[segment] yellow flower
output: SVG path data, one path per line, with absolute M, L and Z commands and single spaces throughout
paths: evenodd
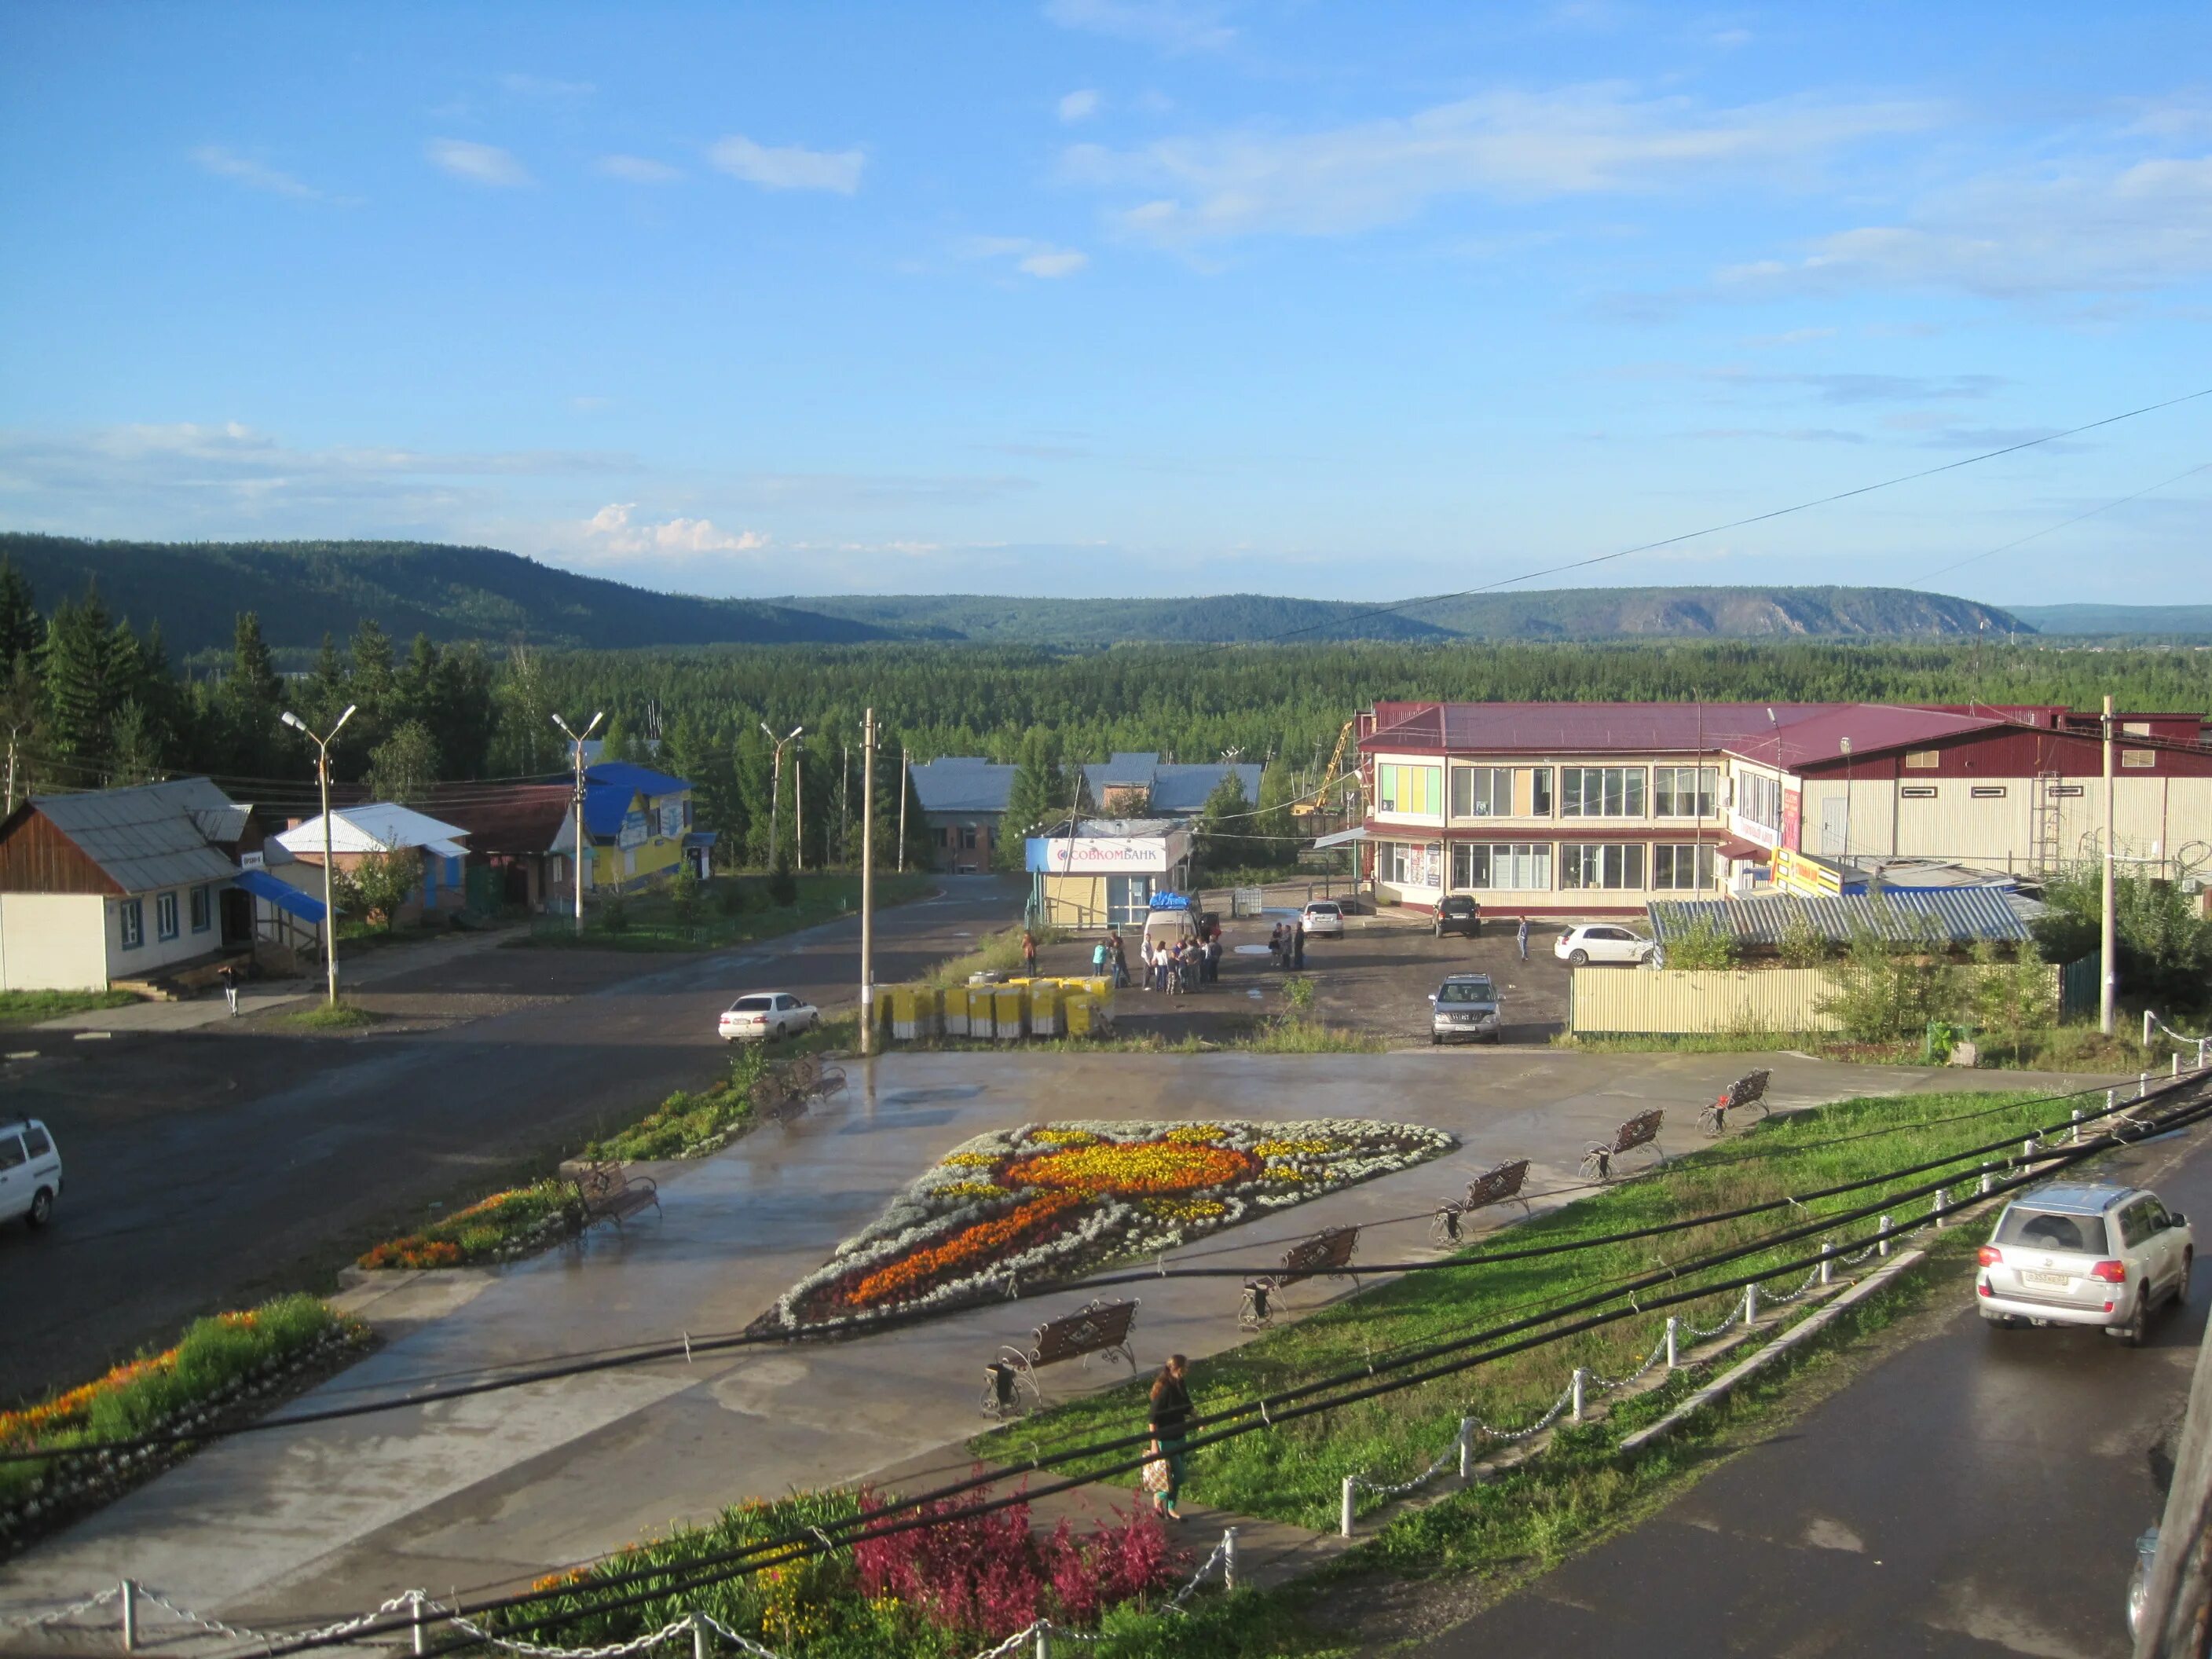
M 1006 1197 L 1007 1189 L 989 1182 L 975 1181 L 962 1181 L 947 1183 L 934 1189 L 935 1195 L 951 1197 L 982 1199 Z
M 1187 1145 L 1209 1144 L 1222 1138 L 1224 1132 L 1219 1126 L 1205 1124 L 1193 1124 L 1170 1130 L 1164 1137 L 1168 1140 Z
M 1328 1141 L 1316 1139 L 1294 1140 L 1271 1139 L 1259 1142 L 1254 1149 L 1256 1155 L 1270 1158 L 1305 1154 L 1310 1155 L 1325 1154 L 1334 1149 Z
M 1030 1137 L 1032 1140 L 1048 1145 L 1073 1147 L 1088 1146 L 1097 1143 L 1100 1137 L 1087 1131 L 1048 1127 L 1034 1130 Z
M 941 1167 L 954 1168 L 988 1168 L 997 1161 L 992 1155 L 975 1152 L 955 1152 L 941 1160 Z

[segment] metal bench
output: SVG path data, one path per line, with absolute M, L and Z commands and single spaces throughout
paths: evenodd
M 1507 1201 L 1520 1202 L 1526 1215 L 1530 1209 L 1521 1192 L 1530 1162 L 1524 1158 L 1501 1163 L 1469 1182 L 1462 1199 L 1444 1200 L 1437 1208 L 1431 1226 L 1431 1240 L 1439 1246 L 1456 1244 L 1462 1241 L 1462 1220 L 1465 1216 L 1492 1205 Z
M 593 1161 L 577 1165 L 573 1180 L 584 1210 L 585 1227 L 603 1220 L 612 1220 L 621 1228 L 627 1218 L 649 1206 L 659 1211 L 657 1184 L 651 1177 L 635 1175 L 619 1163 Z
M 1133 1375 L 1137 1366 L 1129 1340 L 1130 1328 L 1139 1304 L 1137 1298 L 1092 1300 L 1070 1314 L 1035 1328 L 1029 1347 L 1002 1346 L 998 1358 L 987 1365 L 981 1407 L 985 1415 L 1000 1419 L 1022 1415 L 1042 1402 L 1042 1393 L 1035 1374 L 1040 1368 L 1075 1358 L 1086 1366 L 1094 1354 L 1122 1359 Z
M 767 1070 L 753 1086 L 757 1109 L 764 1116 L 783 1121 L 804 1112 L 810 1104 L 842 1090 L 848 1082 L 842 1067 L 824 1061 L 817 1055 L 807 1054 Z
M 1663 1119 L 1663 1110 L 1656 1108 L 1630 1119 L 1620 1127 L 1612 1142 L 1589 1142 L 1579 1171 L 1584 1179 L 1603 1182 L 1613 1179 L 1613 1160 L 1641 1146 L 1652 1146 L 1662 1164 L 1665 1158 L 1663 1149 L 1657 1146 L 1657 1138 Z
M 1328 1229 L 1295 1244 L 1285 1253 L 1281 1269 L 1275 1274 L 1259 1277 L 1245 1282 L 1243 1304 L 1238 1319 L 1245 1328 L 1262 1328 L 1272 1322 L 1272 1297 L 1275 1291 L 1316 1276 L 1348 1277 L 1357 1281 L 1357 1273 L 1349 1265 L 1361 1231 L 1358 1225 L 1344 1225 Z
M 1700 1109 L 1698 1125 L 1710 1135 L 1717 1137 L 1725 1132 L 1729 1112 L 1754 1105 L 1759 1107 L 1763 1115 L 1771 1114 L 1765 1098 L 1771 1075 L 1769 1069 L 1757 1069 L 1730 1084 L 1712 1103 Z

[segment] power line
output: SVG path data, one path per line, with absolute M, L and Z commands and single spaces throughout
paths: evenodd
M 1395 614 L 1419 605 L 1467 598 L 1545 576 L 1585 568 L 1803 512 L 1984 462 L 2212 395 L 2212 386 L 1923 470 L 1601 555 L 1529 571 L 1455 592 L 1422 596 L 1289 629 L 1249 643 L 1272 643 L 1378 616 Z
M 2157 483 L 2019 538 L 1926 574 L 1923 580 L 1932 580 L 2083 521 L 2114 507 L 2136 501 L 2212 468 L 2212 461 L 2197 465 Z

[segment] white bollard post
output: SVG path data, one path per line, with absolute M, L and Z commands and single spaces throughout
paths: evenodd
M 137 1644 L 137 1619 L 136 1601 L 137 1587 L 133 1581 L 125 1577 L 120 1583 L 120 1605 L 122 1626 L 122 1644 L 125 1652 L 136 1651 Z
M 410 1595 L 411 1630 L 411 1652 L 420 1659 L 426 1650 L 426 1632 L 423 1616 L 423 1597 L 420 1592 L 412 1592 Z
M 1985 1164 L 1979 1177 L 1978 1195 L 1987 1196 L 1990 1192 L 1994 1181 L 1994 1176 Z
M 2071 1109 L 2071 1143 L 2078 1146 L 2081 1137 L 2081 1124 L 2083 1115 L 2079 1108 Z
M 2117 1089 L 2108 1088 L 2106 1093 L 2106 1114 L 2107 1117 L 2117 1110 Z
M 1886 1212 L 1879 1217 L 1876 1247 L 1878 1257 L 1886 1258 L 1888 1254 L 1888 1237 L 1891 1228 L 1891 1217 Z
M 2145 1070 L 2139 1073 L 2138 1093 L 2137 1097 L 2139 1100 L 2147 1097 L 2148 1091 L 2148 1071 Z
M 1678 1368 L 1678 1341 L 1679 1322 L 1677 1316 L 1669 1316 L 1667 1320 L 1665 1329 L 1665 1355 L 1667 1369 L 1670 1373 Z
M 1352 1537 L 1354 1525 L 1355 1477 L 1347 1475 L 1342 1482 L 1340 1505 L 1340 1536 L 1348 1539 Z
M 1933 1215 L 1935 1226 L 1940 1230 L 1946 1225 L 1946 1208 L 1948 1192 L 1947 1188 L 1939 1188 L 1934 1195 Z
M 1758 1291 L 1756 1284 L 1748 1284 L 1744 1288 L 1742 1315 L 1743 1322 L 1747 1328 L 1755 1324 L 1758 1313 Z
M 2036 1139 L 2032 1136 L 2024 1139 L 2022 1150 L 2023 1160 L 2031 1163 L 2039 1157 L 2039 1148 Z
M 2179 1074 L 2179 1054 L 2178 1049 L 2171 1055 L 2171 1076 L 2177 1078 Z
M 1034 1652 L 1036 1659 L 1050 1659 L 1051 1650 L 1050 1628 L 1048 1625 L 1041 1621 L 1036 1627 Z
M 2146 1048 L 2149 1047 L 2155 1015 L 2153 1011 L 2146 1009 L 2142 1016 L 2142 1031 L 2141 1046 Z
M 703 1620 L 696 1613 L 691 1616 L 692 1659 L 708 1659 L 708 1649 L 707 1627 Z
M 1224 1591 L 1233 1593 L 1237 1588 L 1237 1528 L 1231 1527 L 1224 1529 L 1223 1542 L 1223 1583 Z
M 1833 1246 L 1831 1242 L 1824 1240 L 1821 1247 L 1819 1283 L 1825 1287 L 1832 1282 L 1832 1263 Z
M 1585 1399 L 1585 1383 L 1586 1373 L 1584 1368 L 1576 1367 L 1571 1380 L 1571 1413 L 1572 1420 L 1579 1423 L 1583 1419 Z
M 1458 1444 L 1459 1463 L 1459 1476 L 1463 1482 L 1472 1480 L 1474 1440 L 1477 1420 L 1471 1417 L 1464 1417 L 1461 1419 Z

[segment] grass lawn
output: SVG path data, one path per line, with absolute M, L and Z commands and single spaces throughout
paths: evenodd
M 343 1002 L 334 1005 L 319 1001 L 307 1008 L 283 1012 L 272 1016 L 272 1023 L 277 1026 L 307 1031 L 339 1032 L 365 1030 L 380 1024 L 386 1017 Z
M 0 991 L 0 1028 L 27 1025 L 80 1012 L 120 1007 L 139 1000 L 131 993 L 118 991 Z
M 536 916 L 529 933 L 506 942 L 509 946 L 662 951 L 718 949 L 780 936 L 857 913 L 860 900 L 860 876 L 855 872 L 799 876 L 798 903 L 788 908 L 769 905 L 762 878 L 725 876 L 702 890 L 697 903 L 682 915 L 668 896 L 646 891 L 594 903 L 587 898 L 585 931 L 577 935 L 569 918 Z M 874 883 L 878 910 L 910 902 L 932 890 L 934 879 L 925 872 L 878 873 Z M 745 908 L 726 912 L 717 900 L 732 891 L 744 894 Z
M 1990 1035 L 1980 1039 L 1983 1066 L 2015 1070 L 2132 1073 L 2146 1069 L 2163 1073 L 2178 1050 L 2187 1065 L 2195 1062 L 2195 1046 L 2178 1046 L 2159 1033 L 2148 1048 L 2139 1042 L 2140 1017 L 2122 1015 L 2117 1034 L 2106 1037 L 2093 1025 L 2069 1025 L 2028 1032 L 2018 1046 Z M 1921 1066 L 1931 1063 L 1923 1038 L 1917 1036 L 1890 1042 L 1856 1042 L 1820 1033 L 1730 1032 L 1688 1034 L 1556 1035 L 1552 1046 L 1591 1052 L 1764 1053 L 1792 1051 L 1847 1063 Z

